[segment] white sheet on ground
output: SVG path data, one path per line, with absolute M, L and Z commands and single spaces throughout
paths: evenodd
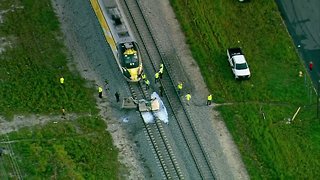
M 141 112 L 141 114 L 145 123 L 154 123 L 154 118 L 152 114 L 152 112 Z
M 160 107 L 158 111 L 153 112 L 155 116 L 159 118 L 162 121 L 167 124 L 169 123 L 168 118 L 168 114 L 164 105 L 164 104 L 157 93 L 155 92 L 154 91 L 151 95 L 151 99 L 157 98 L 156 99 L 159 101 Z

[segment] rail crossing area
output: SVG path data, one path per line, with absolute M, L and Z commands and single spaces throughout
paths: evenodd
M 107 42 L 110 46 L 117 64 L 122 74 L 127 81 L 126 87 L 130 92 L 130 97 L 124 97 L 121 107 L 124 109 L 135 109 L 142 123 L 144 133 L 147 138 L 147 143 L 153 155 L 152 159 L 156 160 L 157 169 L 151 168 L 152 174 L 159 174 L 155 171 L 160 171 L 161 176 L 166 179 L 218 179 L 226 177 L 230 177 L 226 163 L 225 157 L 221 156 L 222 152 L 217 141 L 207 144 L 217 137 L 213 132 L 203 130 L 209 127 L 201 123 L 197 123 L 201 121 L 210 123 L 209 112 L 207 106 L 199 107 L 193 105 L 187 106 L 184 95 L 176 89 L 176 85 L 182 80 L 186 86 L 192 86 L 188 78 L 181 76 L 182 72 L 181 67 L 175 68 L 175 63 L 179 61 L 178 57 L 168 58 L 166 54 L 171 54 L 175 51 L 175 47 L 171 48 L 172 52 L 166 52 L 166 48 L 157 41 L 151 26 L 142 9 L 141 2 L 136 0 L 124 1 L 126 0 L 90 0 L 91 5 L 103 31 L 104 36 Z M 160 79 L 154 79 L 154 75 L 158 72 L 160 65 L 164 65 L 164 76 Z M 142 73 L 146 75 L 150 81 L 150 85 L 146 83 L 141 77 Z M 160 87 L 163 87 L 163 97 L 158 96 Z M 165 44 L 172 47 L 172 42 L 168 39 Z M 205 136 L 206 143 L 202 142 Z

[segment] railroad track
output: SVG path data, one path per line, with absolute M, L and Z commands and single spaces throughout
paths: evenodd
M 160 82 L 164 89 L 164 94 L 166 95 L 169 105 L 172 110 L 173 114 L 177 121 L 180 130 L 187 145 L 198 172 L 202 179 L 219 179 L 216 169 L 215 165 L 210 161 L 209 157 L 204 148 L 197 133 L 198 131 L 195 126 L 192 119 L 189 114 L 189 110 L 185 106 L 176 89 L 174 88 L 177 83 L 173 77 L 175 75 L 175 71 L 170 66 L 169 58 L 166 57 L 166 54 L 160 51 L 162 48 L 158 45 L 153 36 L 148 22 L 145 18 L 139 3 L 137 0 L 122 0 L 121 3 L 124 9 L 126 8 L 130 16 L 131 20 L 130 20 L 138 31 L 139 37 L 142 44 L 146 50 L 147 59 L 144 59 L 144 66 L 148 63 L 152 65 L 153 74 L 157 71 L 160 64 L 163 63 L 164 65 L 165 75 Z
M 166 179 L 184 179 L 184 178 L 176 160 L 174 154 L 165 134 L 163 128 L 162 122 L 158 119 L 156 119 L 155 124 L 149 124 L 144 122 L 145 131 L 148 136 L 152 146 L 154 148 L 157 159 L 159 160 L 160 166 L 164 175 Z M 129 83 L 128 81 L 128 85 L 133 98 L 136 99 L 150 99 L 149 93 L 146 89 L 145 85 L 140 82 L 138 84 L 136 83 Z

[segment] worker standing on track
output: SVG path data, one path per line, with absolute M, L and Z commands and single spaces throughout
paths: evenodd
M 156 84 L 159 80 L 159 73 L 158 71 L 155 75 L 155 82 Z
M 148 90 L 150 85 L 150 81 L 147 79 L 145 79 L 146 89 L 147 90 Z
M 189 103 L 191 99 L 191 94 L 189 93 L 185 96 L 186 98 L 188 107 L 190 104 Z
M 159 76 L 161 80 L 163 76 L 163 72 L 164 68 L 163 64 L 160 64 L 159 75 Z
M 182 94 L 181 93 L 183 87 L 183 83 L 181 82 L 179 82 L 177 86 L 178 90 L 178 94 Z
M 211 105 L 212 99 L 212 94 L 209 94 L 207 98 L 207 106 Z
M 102 91 L 103 91 L 102 87 L 99 86 L 98 89 L 99 94 L 99 98 L 102 98 Z
M 146 74 L 144 73 L 142 73 L 141 77 L 143 78 L 141 79 L 145 81 L 146 77 Z

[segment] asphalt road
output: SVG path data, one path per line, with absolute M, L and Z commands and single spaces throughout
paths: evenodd
M 276 0 L 277 3 L 282 16 L 287 26 L 289 32 L 292 37 L 297 49 L 300 56 L 303 60 L 307 70 L 309 73 L 315 86 L 317 86 L 317 81 L 320 80 L 320 10 L 320 0 Z M 309 63 L 312 62 L 313 66 L 312 71 L 309 70 Z

